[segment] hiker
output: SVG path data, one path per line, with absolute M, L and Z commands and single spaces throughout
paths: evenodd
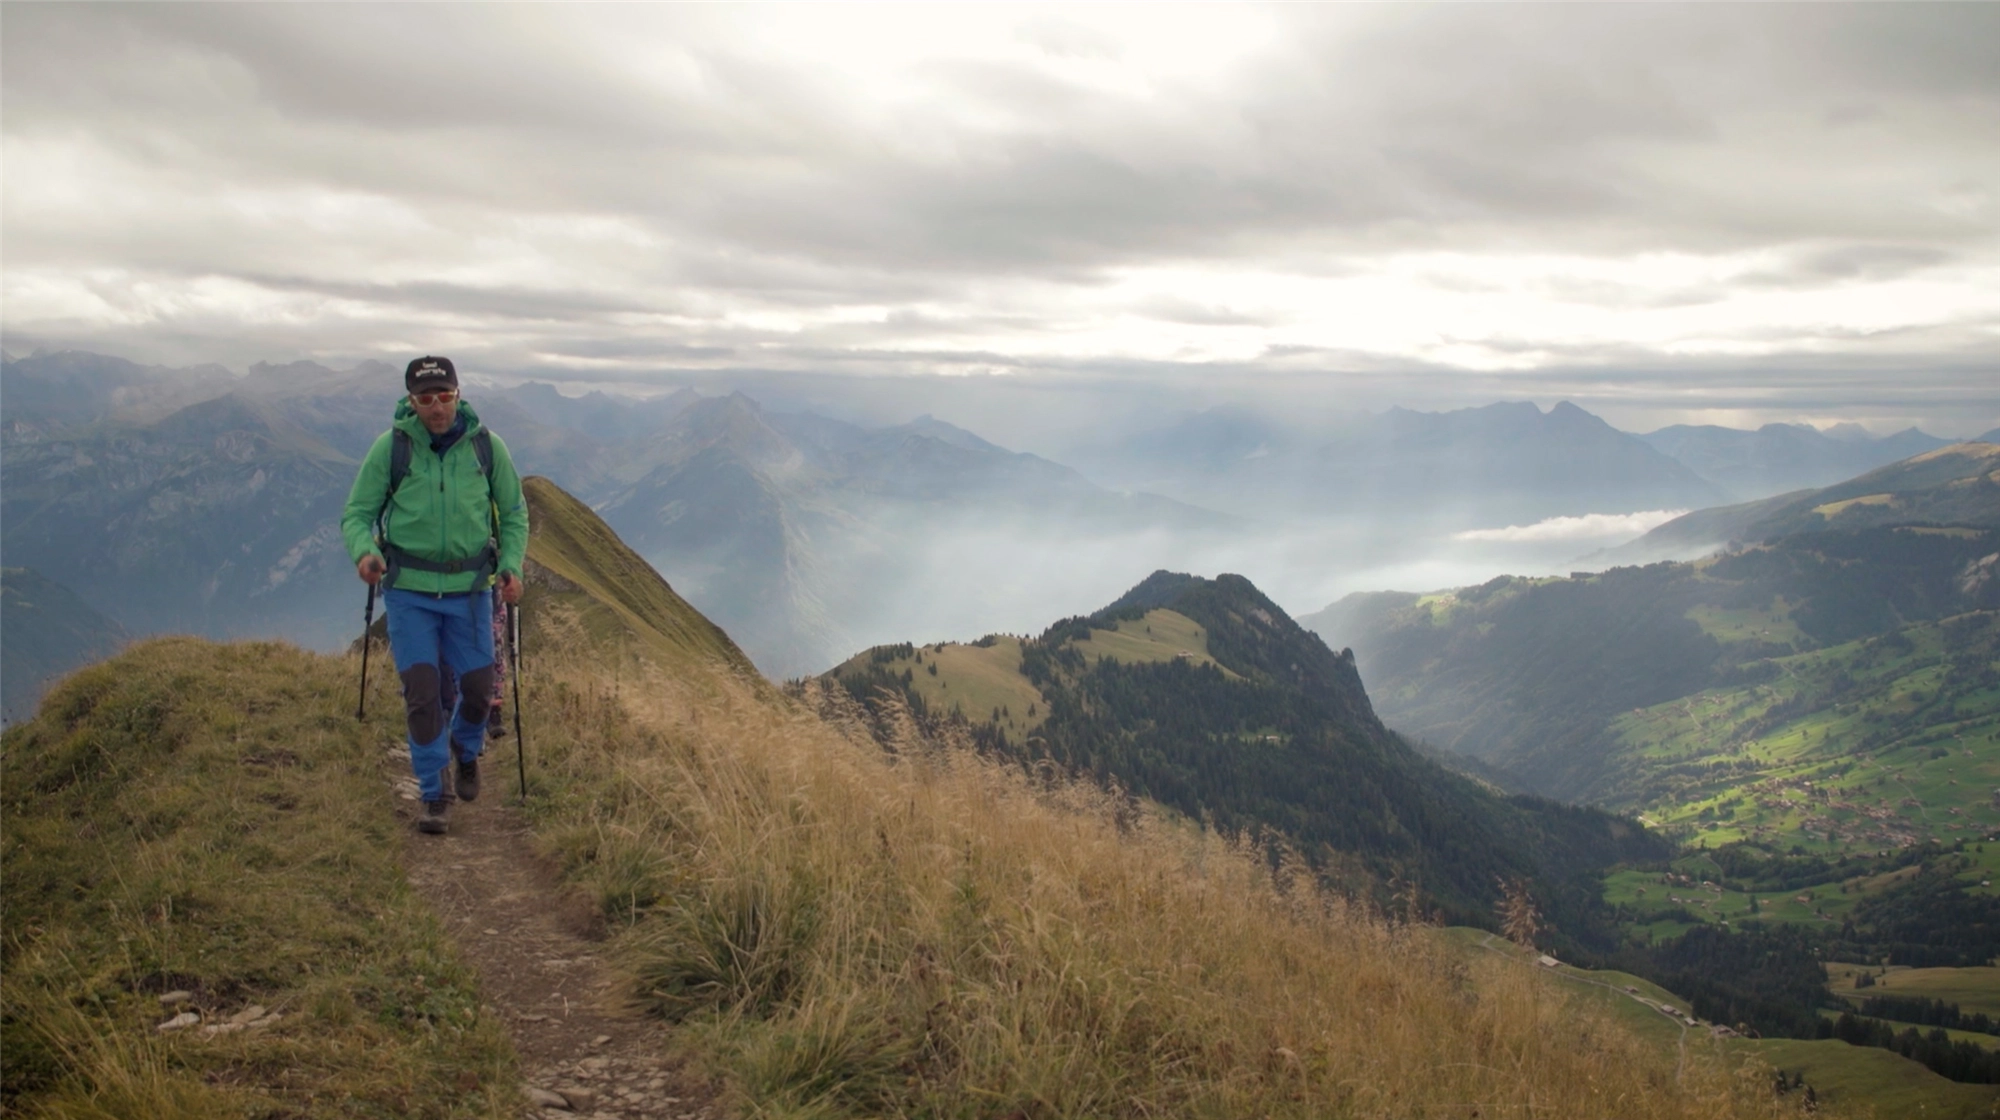
M 452 791 L 445 783 L 447 766 L 455 761 L 456 798 L 475 800 L 495 669 L 493 587 L 507 605 L 519 602 L 529 521 L 520 481 L 503 441 L 487 429 L 460 396 L 456 370 L 448 358 L 428 356 L 410 361 L 405 374 L 406 398 L 396 405 L 392 427 L 375 441 L 363 461 L 343 512 L 342 535 L 362 581 L 381 586 L 391 653 L 403 686 L 411 761 L 425 807 L 416 825 L 424 833 L 443 834 Z M 458 701 L 447 709 L 442 696 L 442 667 L 448 665 L 459 673 Z

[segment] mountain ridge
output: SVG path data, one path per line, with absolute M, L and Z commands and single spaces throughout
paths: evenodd
M 1461 922 L 1488 923 L 1499 880 L 1532 879 L 1539 899 L 1567 925 L 1564 936 L 1592 937 L 1590 891 L 1581 885 L 1595 870 L 1625 858 L 1657 857 L 1667 851 L 1633 822 L 1531 799 L 1502 797 L 1431 762 L 1382 727 L 1347 651 L 1337 653 L 1303 630 L 1242 576 L 1200 577 L 1161 570 L 1094 614 L 1059 621 L 1033 640 L 993 635 L 973 643 L 875 647 L 821 678 L 875 715 L 874 726 L 892 734 L 902 707 L 934 730 L 957 726 L 981 752 L 1030 768 L 1047 764 L 1148 797 L 1227 833 L 1280 835 L 1349 889 L 1387 899 L 1392 880 Z

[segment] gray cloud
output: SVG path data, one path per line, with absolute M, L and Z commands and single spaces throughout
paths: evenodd
M 9 343 L 86 345 L 159 361 L 369 357 L 448 347 L 515 374 L 575 360 L 578 376 L 655 378 L 785 369 L 874 379 L 939 373 L 1142 386 L 1183 402 L 1294 377 L 1318 378 L 1328 397 L 1405 393 L 1404 403 L 1618 385 L 1676 407 L 1838 412 L 1879 377 L 1928 385 L 1908 399 L 1972 401 L 1991 415 L 2000 283 L 1999 6 L 1506 6 L 918 10 L 612 6 L 15 5 L 0 50 L 0 134 L 8 159 L 4 328 Z M 1178 45 L 1158 25 L 1195 23 Z

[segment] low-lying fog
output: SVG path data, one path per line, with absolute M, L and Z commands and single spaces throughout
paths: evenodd
M 844 604 L 856 613 L 846 628 L 856 649 L 889 642 L 967 640 L 992 632 L 1034 634 L 1061 617 L 1089 613 L 1112 602 L 1151 572 L 1163 568 L 1209 576 L 1226 572 L 1244 575 L 1293 616 L 1316 612 L 1351 592 L 1383 590 L 1426 591 L 1480 583 L 1499 575 L 1565 575 L 1583 567 L 1586 555 L 1628 542 L 1685 510 L 1648 511 L 1553 518 L 1525 525 L 1491 525 L 1451 531 L 1404 532 L 1383 523 L 1251 524 L 1197 533 L 1153 531 L 1095 535 L 1026 518 L 1008 524 L 894 525 L 885 534 L 902 542 L 895 572 L 871 593 L 856 585 L 890 573 L 828 558 L 853 597 Z

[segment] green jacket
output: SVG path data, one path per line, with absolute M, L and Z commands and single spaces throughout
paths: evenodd
M 373 533 L 380 512 L 386 541 L 434 563 L 476 558 L 492 535 L 495 510 L 498 517 L 498 571 L 520 575 L 527 545 L 528 517 L 520 480 L 503 440 L 491 434 L 492 461 L 491 486 L 481 471 L 471 437 L 482 427 L 476 413 L 461 399 L 457 414 L 467 423 L 466 431 L 442 457 L 431 451 L 431 436 L 406 398 L 397 404 L 392 430 L 377 438 L 364 458 L 344 509 L 341 528 L 350 559 L 358 565 L 367 554 L 382 555 Z M 475 591 L 476 572 L 438 573 L 402 568 L 396 585 L 401 589 L 426 593 Z M 393 430 L 407 431 L 412 441 L 410 470 L 391 499 L 388 493 Z

